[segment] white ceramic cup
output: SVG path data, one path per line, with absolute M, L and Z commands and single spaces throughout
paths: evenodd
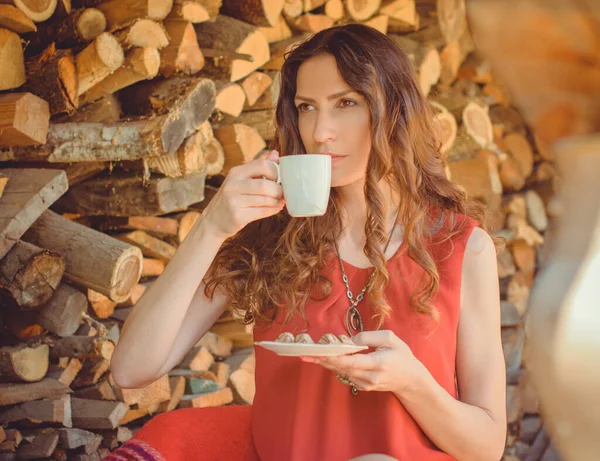
M 325 214 L 329 199 L 331 184 L 331 159 L 330 155 L 314 154 L 285 155 L 279 159 L 279 164 L 272 162 L 276 167 L 278 172 L 277 183 L 283 186 L 283 194 L 289 214 L 294 217 L 301 217 L 320 216 Z

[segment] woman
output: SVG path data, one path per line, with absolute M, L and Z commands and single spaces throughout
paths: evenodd
M 187 459 L 202 459 L 319 460 L 344 461 L 375 453 L 402 460 L 496 460 L 502 457 L 505 438 L 505 371 L 500 335 L 500 315 L 495 243 L 486 231 L 483 206 L 467 199 L 463 191 L 446 178 L 428 104 L 419 89 L 410 61 L 390 38 L 368 27 L 354 24 L 324 30 L 290 52 L 281 71 L 281 92 L 276 111 L 276 136 L 269 160 L 277 162 L 280 154 L 324 153 L 332 156 L 332 187 L 329 207 L 324 217 L 292 218 L 285 212 L 281 186 L 276 183 L 276 168 L 267 160 L 256 160 L 233 169 L 165 271 L 136 306 L 124 326 L 111 366 L 115 382 L 124 388 L 146 386 L 174 367 L 228 306 L 253 323 L 255 340 L 274 340 L 283 332 L 308 333 L 315 339 L 326 333 L 353 335 L 355 343 L 371 347 L 364 353 L 333 358 L 282 357 L 256 347 L 256 395 L 252 407 L 180 410 L 155 418 L 141 432 L 149 444 L 173 445 L 152 438 L 168 425 L 185 430 L 177 414 L 222 448 L 204 448 Z M 201 432 L 216 421 L 235 421 L 236 429 L 225 428 L 208 437 Z M 207 451 L 227 450 L 243 446 L 236 455 L 223 452 L 211 459 Z

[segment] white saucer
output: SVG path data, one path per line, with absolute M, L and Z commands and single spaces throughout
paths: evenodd
M 345 344 L 317 344 L 295 343 L 289 343 L 270 341 L 260 341 L 254 343 L 276 353 L 281 356 L 337 356 L 349 354 L 368 349 L 368 346 L 364 346 Z

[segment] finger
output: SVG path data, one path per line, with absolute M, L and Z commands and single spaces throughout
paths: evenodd
M 332 357 L 326 358 L 326 362 L 333 367 L 355 370 L 376 370 L 380 369 L 380 361 L 378 352 L 374 352 L 367 354 L 357 354 Z
M 392 347 L 396 345 L 400 342 L 403 342 L 390 330 L 382 330 L 378 331 L 364 331 L 357 334 L 351 339 L 358 345 L 364 345 L 372 347 Z
M 241 180 L 237 182 L 237 188 L 238 192 L 249 195 L 262 195 L 272 197 L 278 199 L 283 196 L 283 189 L 281 185 L 268 179 L 247 179 L 245 180 Z
M 275 215 L 282 211 L 284 205 L 281 205 L 277 207 L 261 207 L 245 208 L 243 215 L 245 219 L 245 221 L 249 223 Z
M 242 165 L 237 166 L 231 169 L 230 174 L 232 177 L 239 178 L 261 178 L 263 177 L 272 181 L 277 181 L 277 170 L 272 161 L 267 159 L 257 159 Z
M 265 207 L 269 207 L 278 208 L 284 205 L 284 201 L 281 199 L 271 197 L 262 195 L 242 195 L 236 198 L 236 202 L 237 206 L 245 208 Z
M 272 151 L 271 150 L 266 158 L 273 161 L 278 162 L 280 157 L 279 151 L 273 150 Z

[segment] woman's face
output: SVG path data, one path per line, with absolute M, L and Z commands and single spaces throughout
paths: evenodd
M 343 79 L 339 73 L 334 56 L 328 54 L 311 58 L 300 65 L 297 76 L 297 88 L 294 101 L 298 111 L 298 121 L 301 138 L 307 153 L 331 154 L 332 158 L 332 187 L 340 187 L 364 179 L 371 149 L 370 118 L 369 108 L 363 96 L 353 90 Z

